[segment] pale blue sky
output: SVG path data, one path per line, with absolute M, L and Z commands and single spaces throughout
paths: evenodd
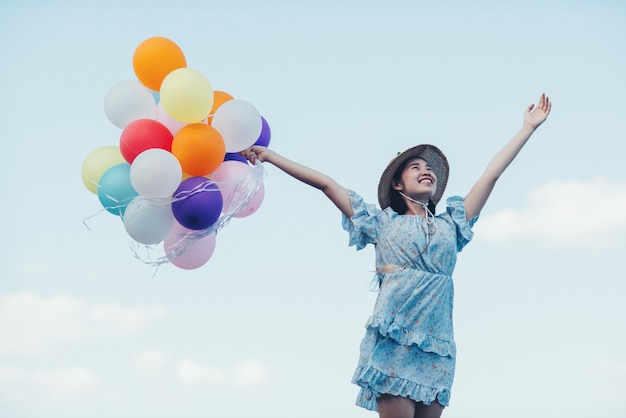
M 157 272 L 132 256 L 131 242 L 118 218 L 103 212 L 83 224 L 82 220 L 100 211 L 98 199 L 83 186 L 79 171 L 85 155 L 102 145 L 118 145 L 120 130 L 105 118 L 103 98 L 116 82 L 133 78 L 132 55 L 138 43 L 151 36 L 168 36 L 184 50 L 189 67 L 202 71 L 215 87 L 254 104 L 271 125 L 273 149 L 327 173 L 374 203 L 379 174 L 395 153 L 419 142 L 433 142 L 446 152 L 452 169 L 446 196 L 466 193 L 491 157 L 520 128 L 523 110 L 545 90 L 554 102 L 553 112 L 503 177 L 475 228 L 476 238 L 459 257 L 456 273 L 455 321 L 459 358 L 448 418 L 626 416 L 626 315 L 622 261 L 626 243 L 626 176 L 623 165 L 626 142 L 626 6 L 622 1 L 436 2 L 318 2 L 110 1 L 95 6 L 82 2 L 7 0 L 0 5 L 1 141 L 3 262 L 0 268 L 0 416 L 9 418 L 198 417 L 375 417 L 354 405 L 357 388 L 350 383 L 362 334 L 377 294 L 369 292 L 374 249 L 355 252 L 341 228 L 339 212 L 319 193 L 266 166 L 264 205 L 249 218 L 235 219 L 219 233 L 214 257 L 200 269 L 187 272 L 167 264 Z

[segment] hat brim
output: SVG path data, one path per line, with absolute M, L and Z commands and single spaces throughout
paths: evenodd
M 440 149 L 432 145 L 426 144 L 421 144 L 406 150 L 400 154 L 390 162 L 384 171 L 380 179 L 378 187 L 378 195 L 379 203 L 382 209 L 389 207 L 391 203 L 391 188 L 393 176 L 400 167 L 406 162 L 412 159 L 421 158 L 425 160 L 431 167 L 437 178 L 437 188 L 430 200 L 436 205 L 441 200 L 447 184 L 449 175 L 449 167 L 447 159 Z

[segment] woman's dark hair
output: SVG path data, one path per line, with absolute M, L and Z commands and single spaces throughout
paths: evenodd
M 394 173 L 390 187 L 390 207 L 397 213 L 403 215 L 408 211 L 408 207 L 404 198 L 393 187 L 393 185 L 399 183 L 403 172 L 406 167 L 411 160 L 409 159 L 402 164 Z M 428 208 L 433 215 L 435 214 L 435 205 L 430 199 L 428 203 Z

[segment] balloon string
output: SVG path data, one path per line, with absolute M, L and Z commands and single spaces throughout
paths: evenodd
M 171 249 L 168 254 L 164 254 L 164 242 L 153 245 L 142 244 L 131 240 L 131 252 L 134 257 L 146 264 L 155 267 L 155 273 L 161 265 L 168 263 L 172 260 L 189 251 L 197 240 L 201 239 L 211 234 L 216 234 L 220 231 L 230 222 L 233 217 L 245 209 L 254 195 L 258 192 L 266 173 L 261 163 L 257 162 L 248 173 L 241 177 L 231 181 L 217 182 L 209 179 L 193 189 L 180 194 L 175 198 L 170 199 L 169 203 L 182 200 L 198 193 L 207 191 L 219 193 L 218 189 L 208 187 L 209 184 L 234 186 L 228 198 L 224 203 L 227 210 L 221 214 L 216 222 L 208 228 L 201 230 L 193 230 L 189 232 L 182 232 L 166 239 Z M 87 221 L 106 210 L 126 206 L 121 204 L 101 209 L 96 213 L 84 219 L 83 223 L 87 229 L 91 230 Z

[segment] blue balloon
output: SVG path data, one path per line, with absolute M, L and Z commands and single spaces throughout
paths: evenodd
M 126 163 L 121 163 L 110 168 L 103 173 L 98 184 L 98 197 L 103 207 L 109 212 L 118 216 L 123 216 L 125 210 L 128 205 L 138 194 L 133 187 L 130 180 L 130 164 Z
M 248 161 L 245 157 L 242 156 L 238 153 L 226 153 L 224 159 L 224 161 L 237 161 L 245 163 L 249 162 Z
M 158 105 L 160 101 L 160 92 L 152 90 L 150 90 L 151 93 L 154 99 L 156 104 Z

